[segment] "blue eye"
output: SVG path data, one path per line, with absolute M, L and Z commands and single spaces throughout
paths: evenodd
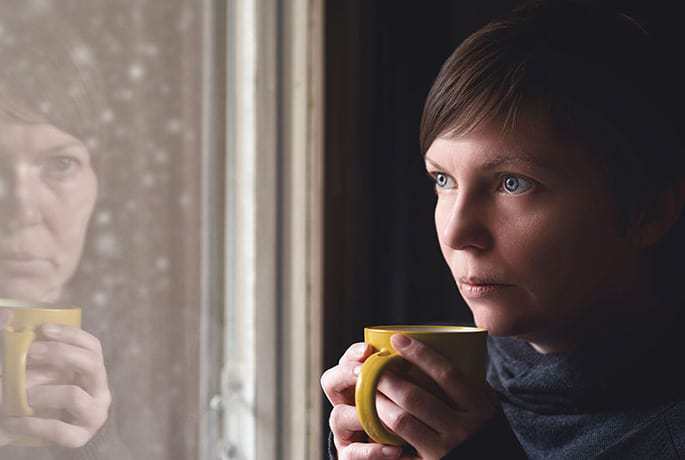
M 529 181 L 521 177 L 517 176 L 509 175 L 504 175 L 502 185 L 505 191 L 511 194 L 519 194 L 524 192 L 532 188 L 533 184 Z
M 451 178 L 447 175 L 443 173 L 438 172 L 433 174 L 433 180 L 434 178 L 436 188 L 444 189 L 451 188 L 450 183 Z

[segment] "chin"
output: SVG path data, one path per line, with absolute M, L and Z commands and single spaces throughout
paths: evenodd
M 0 297 L 18 300 L 26 302 L 49 303 L 57 301 L 62 290 L 51 280 L 17 279 L 13 279 L 5 282 L 0 293 Z
M 473 315 L 476 326 L 486 329 L 491 336 L 517 336 L 522 335 L 530 330 L 530 319 L 523 318 L 518 315 L 511 315 L 511 309 L 505 308 L 495 308 L 491 305 L 469 305 Z

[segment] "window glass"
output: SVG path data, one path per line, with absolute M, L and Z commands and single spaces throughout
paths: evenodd
M 34 328 L 35 339 L 28 349 L 28 401 L 34 412 L 32 417 L 0 415 L 0 459 L 196 459 L 198 450 L 201 299 L 202 196 L 202 104 L 203 10 L 192 0 L 136 1 L 29 0 L 0 3 L 0 293 L 3 316 L 3 408 L 22 406 L 8 387 L 19 384 L 6 368 L 22 353 L 20 332 Z M 26 312 L 45 306 L 82 308 L 82 334 L 66 325 L 54 337 L 32 323 L 48 322 L 48 317 Z M 20 446 L 37 440 L 50 440 L 48 448 Z M 40 343 L 49 348 L 40 357 Z

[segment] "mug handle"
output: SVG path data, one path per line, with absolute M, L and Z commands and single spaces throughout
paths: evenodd
M 4 411 L 7 415 L 14 416 L 32 416 L 34 412 L 28 404 L 26 386 L 26 365 L 28 350 L 36 336 L 34 331 L 30 329 L 15 331 L 11 329 L 7 329 L 3 330 L 4 344 L 3 394 L 3 401 Z
M 399 355 L 391 350 L 383 349 L 368 357 L 362 365 L 355 387 L 355 403 L 357 416 L 365 432 L 375 441 L 383 444 L 399 446 L 406 444 L 405 441 L 387 429 L 378 416 L 376 406 L 376 400 L 377 384 L 382 372 L 389 365 L 403 360 Z

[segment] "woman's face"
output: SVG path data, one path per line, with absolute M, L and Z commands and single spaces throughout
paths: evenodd
M 0 118 L 0 296 L 26 300 L 51 302 L 57 300 L 64 285 L 74 273 L 81 255 L 88 222 L 93 210 L 97 193 L 97 182 L 88 151 L 77 139 L 51 125 L 22 123 Z
M 531 339 L 561 332 L 570 320 L 591 320 L 596 312 L 595 308 L 629 296 L 632 288 L 640 284 L 637 273 L 639 248 L 630 238 L 620 237 L 615 226 L 615 214 L 599 172 L 583 154 L 573 147 L 555 142 L 547 133 L 543 124 L 525 120 L 514 134 L 505 136 L 489 128 L 465 136 L 452 138 L 439 137 L 425 155 L 427 172 L 436 180 L 437 201 L 435 211 L 435 222 L 441 250 L 462 295 L 473 313 L 476 324 L 489 330 L 492 335 L 518 336 Z M 500 286 L 476 287 L 472 284 L 496 284 Z

